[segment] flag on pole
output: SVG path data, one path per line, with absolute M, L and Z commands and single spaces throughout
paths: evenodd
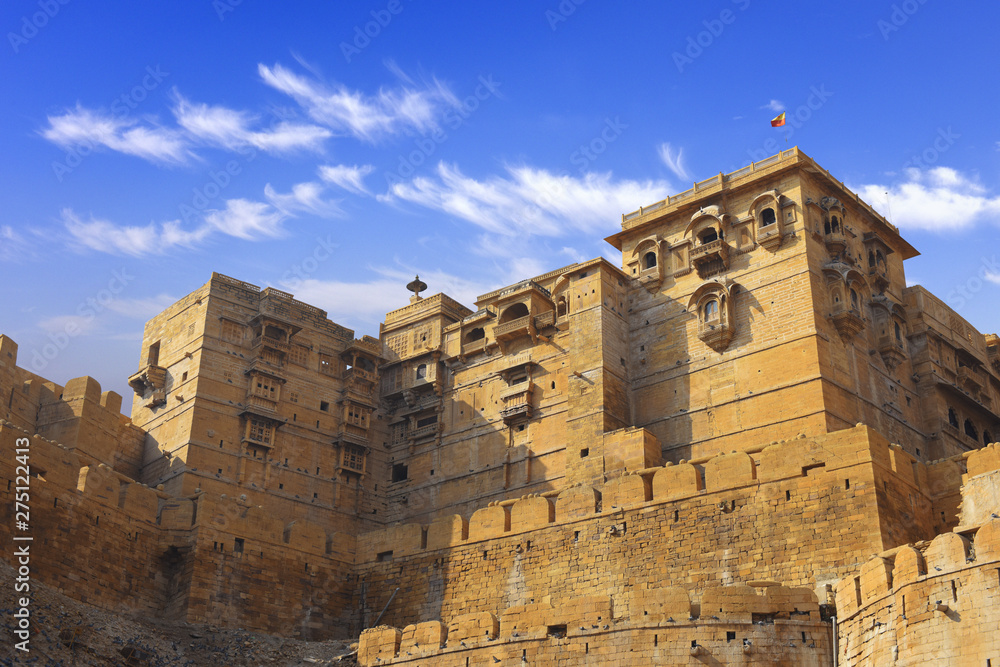
M 778 116 L 771 120 L 771 127 L 780 127 L 785 125 L 785 111 L 778 115 Z

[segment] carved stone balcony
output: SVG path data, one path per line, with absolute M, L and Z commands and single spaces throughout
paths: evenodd
M 555 319 L 555 315 L 554 311 L 550 311 L 535 317 L 535 325 L 536 329 L 541 329 L 545 327 L 554 325 Z
M 708 243 L 692 247 L 690 251 L 690 259 L 701 277 L 723 272 L 729 267 L 730 247 L 728 243 L 720 238 Z
M 265 335 L 261 335 L 254 338 L 252 342 L 252 349 L 256 350 L 262 347 L 267 347 L 282 352 L 287 353 L 289 350 L 289 343 L 274 337 Z
M 843 308 L 834 312 L 830 317 L 839 334 L 843 340 L 847 341 L 853 338 L 857 334 L 864 329 L 865 324 L 860 312 L 854 309 Z
M 718 318 L 711 321 L 699 323 L 698 337 L 707 345 L 718 352 L 724 351 L 728 346 L 734 336 L 734 332 L 733 327 Z
M 155 407 L 166 402 L 165 386 L 166 382 L 166 368 L 154 365 L 148 365 L 128 378 L 128 383 L 139 397 L 144 397 L 149 393 L 150 394 L 144 407 Z
M 757 241 L 759 245 L 772 252 L 777 250 L 781 245 L 783 238 L 783 232 L 780 223 L 773 223 L 759 229 L 757 235 Z
M 440 422 L 435 422 L 435 423 L 420 427 L 410 430 L 408 434 L 411 439 L 416 440 L 433 437 L 440 431 Z
M 345 372 L 343 377 L 345 384 L 349 384 L 355 379 L 356 379 L 375 384 L 377 377 L 374 372 L 364 370 L 356 366 L 349 369 Z
M 956 373 L 959 385 L 973 392 L 980 392 L 986 384 L 986 380 L 981 371 L 969 366 L 959 366 Z
M 367 445 L 370 439 L 368 430 L 356 425 L 348 423 L 343 423 L 338 430 L 337 437 L 338 440 L 363 445 Z
M 887 269 L 884 265 L 869 266 L 868 273 L 869 277 L 876 291 L 881 292 L 885 290 L 889 284 L 890 281 Z
M 839 230 L 838 231 L 825 234 L 824 241 L 828 251 L 833 255 L 841 255 L 847 247 L 847 239 L 843 232 Z
M 487 339 L 485 337 L 480 339 L 472 341 L 462 344 L 461 349 L 461 353 L 463 357 L 470 356 L 485 351 L 488 343 Z
M 500 415 L 507 424 L 517 420 L 530 418 L 532 414 L 531 398 L 533 391 L 534 383 L 530 381 L 525 381 L 510 387 L 499 395 L 503 403 Z
M 534 319 L 531 315 L 522 317 L 505 322 L 494 327 L 494 338 L 498 341 L 505 341 L 514 339 L 526 335 L 530 335 L 533 339 L 537 334 Z
M 892 335 L 878 336 L 877 349 L 887 367 L 891 370 L 893 369 L 906 359 L 905 344 L 901 341 L 896 340 Z

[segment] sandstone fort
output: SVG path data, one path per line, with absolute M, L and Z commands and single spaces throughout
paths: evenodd
M 17 342 L 0 335 L 0 443 L 6 453 L 30 438 L 34 578 L 93 606 L 153 617 L 213 623 L 308 639 L 359 636 L 359 664 L 458 667 L 504 665 L 1000 665 L 1000 357 L 1000 338 L 979 332 L 937 297 L 905 280 L 904 261 L 918 254 L 893 225 L 795 147 L 622 216 L 620 231 L 606 240 L 622 254 L 620 266 L 601 258 L 557 268 L 461 303 L 414 279 L 409 302 L 386 314 L 378 338 L 356 334 L 290 294 L 218 274 L 147 323 L 134 375 L 131 420 L 120 413 L 123 398 L 86 376 L 58 385 L 17 366 Z M 0 463 L 6 482 L 0 528 L 12 541 L 17 461 L 5 454 Z

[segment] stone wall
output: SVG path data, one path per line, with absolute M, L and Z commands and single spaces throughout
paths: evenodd
M 102 464 L 81 466 L 79 455 L 65 447 L 1 421 L 0 430 L 0 502 L 0 536 L 10 544 L 13 533 L 30 536 L 31 575 L 74 598 L 102 608 L 198 622 L 210 622 L 313 639 L 342 636 L 352 631 L 351 597 L 354 537 L 327 533 L 323 526 L 302 520 L 286 524 L 258 506 L 251 506 L 239 500 L 202 494 L 189 498 L 175 498 L 132 480 Z M 15 530 L 16 494 L 25 481 L 13 453 L 28 443 L 29 520 L 27 531 Z M 16 566 L 13 549 L 7 549 L 3 557 Z
M 965 534 L 944 533 L 927 542 L 904 546 L 873 558 L 863 565 L 859 573 L 843 580 L 837 586 L 839 654 L 842 663 L 861 667 L 891 664 L 900 666 L 942 664 L 987 665 L 1000 663 L 1000 637 L 997 633 L 997 610 L 1000 606 L 1000 520 L 994 519 Z
M 715 587 L 704 590 L 700 603 L 693 604 L 684 588 L 654 588 L 637 590 L 634 594 L 614 599 L 604 596 L 569 598 L 558 604 L 543 600 L 505 609 L 499 616 L 486 612 L 458 615 L 448 622 L 428 621 L 397 628 L 381 626 L 362 632 L 357 660 L 364 667 L 389 664 L 459 667 L 500 664 L 564 665 L 619 664 L 639 665 L 660 664 L 762 665 L 833 666 L 831 624 L 822 620 L 816 596 L 812 591 L 771 585 L 759 592 L 748 586 Z
M 599 487 L 579 486 L 484 507 L 469 517 L 453 515 L 425 524 L 399 524 L 359 537 L 357 570 L 363 584 L 356 605 L 364 610 L 363 624 L 372 622 L 396 588 L 400 589 L 383 620 L 397 626 L 469 612 L 493 613 L 546 596 L 601 595 L 622 596 L 634 590 L 668 583 L 689 588 L 767 580 L 824 590 L 873 554 L 909 541 L 931 538 L 934 534 L 923 466 L 864 426 L 825 435 L 777 443 L 753 453 L 730 453 L 704 460 L 641 470 L 614 478 Z M 904 508 L 910 518 L 905 529 L 897 527 Z

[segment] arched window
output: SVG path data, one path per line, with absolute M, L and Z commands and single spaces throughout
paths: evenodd
M 485 336 L 485 332 L 483 328 L 478 328 L 478 327 L 471 330 L 467 333 L 465 338 L 466 342 L 470 342 L 483 339 Z
M 876 254 L 877 262 L 878 267 L 883 268 L 885 267 L 885 258 L 882 252 L 879 249 Z
M 500 324 L 529 315 L 528 307 L 522 303 L 517 303 L 507 308 L 501 315 L 498 321 Z
M 964 423 L 964 428 L 965 434 L 972 438 L 977 439 L 978 437 L 978 433 L 973 423 L 970 419 L 966 419 Z
M 840 224 L 839 219 L 834 215 L 831 220 L 831 229 L 833 233 L 838 233 L 840 230 Z
M 699 237 L 700 242 L 703 245 L 713 242 L 719 239 L 719 234 L 715 228 L 708 228 L 701 233 Z
M 706 322 L 717 319 L 719 315 L 719 310 L 718 301 L 712 299 L 705 304 L 704 309 L 704 318 Z
M 422 379 L 426 378 L 426 374 L 427 368 L 426 364 L 420 364 L 416 369 L 416 379 Z
M 643 262 L 644 264 L 644 269 L 650 269 L 656 267 L 657 261 L 656 253 L 652 251 L 645 253 Z
M 769 226 L 776 222 L 776 217 L 774 209 L 770 208 L 765 208 L 761 213 L 761 227 Z
M 894 323 L 894 331 L 895 337 L 897 342 L 902 342 L 901 328 L 898 322 Z
M 949 423 L 956 428 L 958 428 L 959 424 L 957 415 L 953 408 L 949 407 L 948 410 L 948 415 Z
M 851 304 L 851 308 L 856 311 L 860 310 L 859 309 L 859 299 L 858 294 L 855 289 L 851 288 L 850 290 Z
M 992 437 L 989 431 L 985 430 L 983 432 L 983 438 L 984 446 L 991 444 Z
M 565 317 L 568 313 L 567 300 L 561 296 L 557 303 L 557 315 L 560 317 Z
M 868 263 L 869 267 L 874 267 L 876 264 L 876 260 L 875 255 L 873 251 L 869 251 L 868 256 Z
M 831 225 L 829 220 L 824 221 L 824 233 L 828 235 L 831 233 Z

